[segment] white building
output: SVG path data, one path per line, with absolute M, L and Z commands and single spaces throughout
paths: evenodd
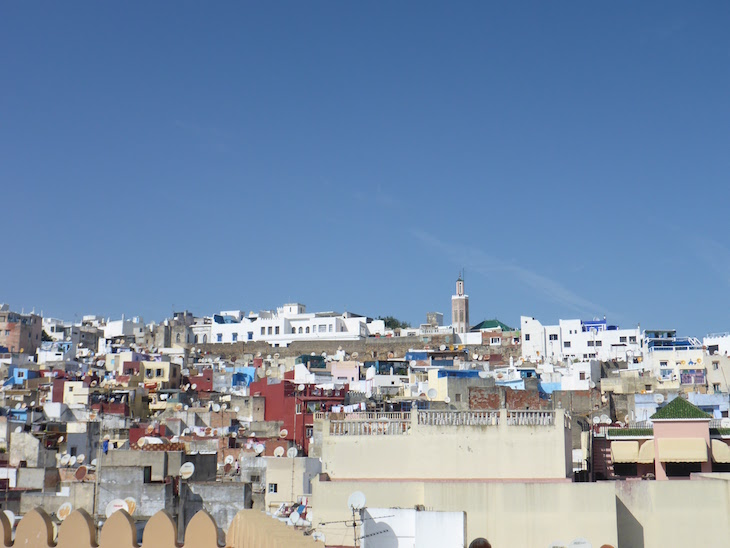
M 559 320 L 559 325 L 543 326 L 536 318 L 521 316 L 521 339 L 523 360 L 538 363 L 558 363 L 596 359 L 603 361 L 614 360 L 633 362 L 635 356 L 640 356 L 643 351 L 640 328 L 621 329 L 616 326 L 608 325 L 605 319 L 588 321 L 578 320 Z
M 295 341 L 328 340 L 356 340 L 365 338 L 375 333 L 384 332 L 383 320 L 371 320 L 365 317 L 346 312 L 342 314 L 331 312 L 307 313 L 305 305 L 297 303 L 290 303 L 278 308 L 274 311 L 262 311 L 257 314 L 252 313 L 245 317 L 239 311 L 231 312 L 222 312 L 212 317 L 208 342 L 217 343 L 225 343 L 265 341 L 275 347 L 285 347 Z M 198 342 L 202 342 L 200 335 L 207 336 L 207 329 L 196 324 L 192 330 L 198 337 Z
M 716 354 L 726 356 L 730 355 L 730 333 L 722 333 L 720 334 L 709 334 L 703 338 L 703 344 L 706 349 L 708 354 L 712 355 Z
M 640 368 L 645 371 L 649 371 L 661 381 L 672 382 L 678 382 L 683 385 L 706 385 L 706 357 L 701 343 L 698 339 L 691 337 L 676 337 L 676 330 L 646 330 L 643 335 L 644 341 L 644 347 L 643 360 Z

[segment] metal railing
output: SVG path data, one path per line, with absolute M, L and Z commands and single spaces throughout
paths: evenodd
M 499 424 L 499 411 L 420 411 L 418 414 L 418 424 L 430 426 L 486 426 Z

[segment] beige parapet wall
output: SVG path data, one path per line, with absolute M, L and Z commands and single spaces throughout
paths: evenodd
M 198 512 L 189 523 L 185 533 L 185 542 L 181 547 L 176 543 L 177 529 L 173 518 L 166 511 L 160 511 L 149 520 L 143 532 L 142 548 L 249 548 L 319 547 L 323 546 L 300 532 L 260 512 L 252 510 L 243 510 L 238 513 L 229 527 L 226 543 L 222 545 L 218 543 L 218 528 L 212 517 L 205 511 Z M 54 526 L 50 516 L 41 509 L 35 509 L 23 517 L 17 526 L 13 543 L 11 525 L 4 513 L 0 513 L 0 548 L 14 547 L 35 548 L 137 548 L 135 521 L 124 511 L 115 512 L 105 523 L 98 536 L 92 518 L 83 510 L 74 511 L 58 528 L 58 537 L 54 540 Z

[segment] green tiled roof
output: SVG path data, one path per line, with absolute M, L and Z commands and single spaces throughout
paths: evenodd
M 652 420 L 657 419 L 711 419 L 712 417 L 691 403 L 681 397 L 678 397 L 658 411 L 650 417 Z
M 491 320 L 485 320 L 476 325 L 471 327 L 470 331 L 493 330 L 500 329 L 503 331 L 514 331 L 516 330 L 508 326 L 497 319 Z

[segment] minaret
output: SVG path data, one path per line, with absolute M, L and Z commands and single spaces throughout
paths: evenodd
M 466 333 L 469 329 L 469 298 L 464 291 L 463 271 L 456 283 L 456 294 L 452 296 L 452 326 L 456 333 Z

